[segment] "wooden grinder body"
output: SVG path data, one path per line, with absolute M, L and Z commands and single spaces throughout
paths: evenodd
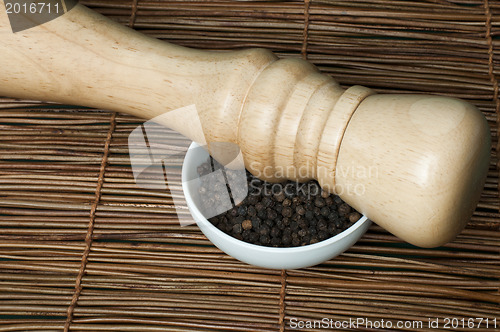
M 153 39 L 113 22 L 78 4 L 63 16 L 27 31 L 12 33 L 6 12 L 0 9 L 0 95 L 28 99 L 35 99 L 107 109 L 131 114 L 149 119 L 189 105 L 195 105 L 204 130 L 190 125 L 191 119 L 181 114 L 163 124 L 199 142 L 230 142 L 240 145 L 247 169 L 262 179 L 274 182 L 281 181 L 285 178 L 302 181 L 316 178 L 325 190 L 338 193 L 345 201 L 389 231 L 412 244 L 425 247 L 434 247 L 452 240 L 463 228 L 473 212 L 481 193 L 489 163 L 490 143 L 489 128 L 483 115 L 473 106 L 461 100 L 443 97 L 419 95 L 378 95 L 369 89 L 357 85 L 344 91 L 332 78 L 318 72 L 314 66 L 303 60 L 291 59 L 278 60 L 271 52 L 260 49 L 216 53 L 188 49 Z

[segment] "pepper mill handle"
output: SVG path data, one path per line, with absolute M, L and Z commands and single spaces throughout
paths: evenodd
M 303 181 L 315 178 L 325 190 L 338 193 L 346 202 L 392 233 L 417 246 L 432 247 L 441 245 L 451 240 L 463 229 L 478 202 L 489 164 L 490 144 L 489 127 L 483 115 L 473 106 L 461 100 L 443 97 L 418 95 L 377 95 L 369 89 L 357 85 L 344 91 L 332 78 L 318 72 L 314 66 L 301 59 L 279 59 L 270 52 L 259 48 L 233 52 L 209 52 L 189 49 L 153 39 L 114 22 L 80 5 L 76 6 L 59 18 L 23 32 L 12 33 L 6 12 L 0 11 L 0 95 L 19 98 L 52 101 L 118 111 L 149 119 L 188 105 L 196 105 L 203 127 L 203 133 L 189 125 L 190 118 L 180 115 L 164 124 L 199 142 L 231 142 L 240 146 L 247 168 L 255 175 L 274 183 L 286 178 Z

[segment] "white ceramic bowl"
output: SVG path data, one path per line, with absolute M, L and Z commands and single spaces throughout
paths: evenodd
M 204 217 L 199 208 L 200 200 L 198 191 L 201 181 L 188 180 L 198 178 L 197 167 L 205 162 L 209 155 L 204 149 L 200 149 L 196 143 L 192 143 L 183 162 L 182 175 L 182 185 L 188 207 L 194 219 L 201 230 L 210 241 L 220 249 L 231 256 L 246 263 L 266 268 L 281 269 L 294 269 L 308 267 L 321 263 L 342 253 L 354 244 L 366 231 L 372 222 L 364 216 L 349 228 L 333 237 L 317 243 L 300 247 L 280 248 L 261 246 L 248 243 L 237 239 L 223 232 L 213 225 Z

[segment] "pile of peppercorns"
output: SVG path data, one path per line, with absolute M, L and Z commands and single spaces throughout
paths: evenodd
M 292 247 L 308 245 L 327 239 L 341 232 L 359 220 L 361 215 L 347 204 L 338 196 L 322 191 L 317 182 L 312 180 L 306 183 L 298 183 L 290 181 L 279 183 L 268 183 L 253 176 L 247 170 L 246 175 L 248 187 L 248 194 L 242 202 L 228 211 L 208 219 L 212 224 L 222 231 L 240 240 L 257 245 L 277 247 Z M 224 168 L 210 157 L 206 162 L 198 167 L 201 183 L 199 190 L 202 208 L 202 213 L 216 206 L 220 197 L 231 190 L 227 183 L 227 178 L 235 178 L 233 171 Z M 219 180 L 214 183 L 214 177 L 205 176 L 219 169 L 223 170 L 225 181 Z

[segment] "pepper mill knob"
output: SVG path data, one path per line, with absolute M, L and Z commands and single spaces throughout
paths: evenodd
M 346 202 L 392 233 L 412 244 L 423 247 L 435 247 L 451 241 L 464 227 L 471 216 L 480 197 L 489 165 L 490 147 L 489 127 L 483 115 L 472 105 L 459 99 L 426 95 L 376 95 L 372 90 L 359 86 L 354 86 L 344 91 L 330 78 L 319 73 L 309 64 L 301 60 L 278 60 L 267 66 L 250 88 L 239 122 L 237 142 L 242 150 L 246 166 L 254 175 L 271 182 L 287 179 L 302 181 L 317 179 L 323 189 L 338 194 Z
M 434 247 L 452 240 L 462 229 L 471 216 L 480 196 L 489 164 L 490 144 L 489 127 L 483 115 L 473 106 L 461 100 L 443 97 L 418 95 L 377 95 L 371 90 L 357 85 L 344 91 L 332 78 L 322 74 L 310 63 L 297 59 L 278 59 L 269 51 L 258 49 L 229 52 L 205 52 L 172 45 L 143 35 L 116 23 L 80 5 L 76 6 L 66 14 L 43 25 L 13 34 L 6 13 L 0 12 L 0 94 L 11 97 L 36 99 L 119 111 L 149 119 L 194 103 L 199 113 L 204 131 L 194 129 L 187 114 L 163 123 L 196 141 L 235 143 L 240 147 L 248 170 L 263 179 L 273 182 L 289 179 L 301 181 L 317 179 L 324 190 L 338 193 L 346 202 L 392 233 L 417 246 Z

